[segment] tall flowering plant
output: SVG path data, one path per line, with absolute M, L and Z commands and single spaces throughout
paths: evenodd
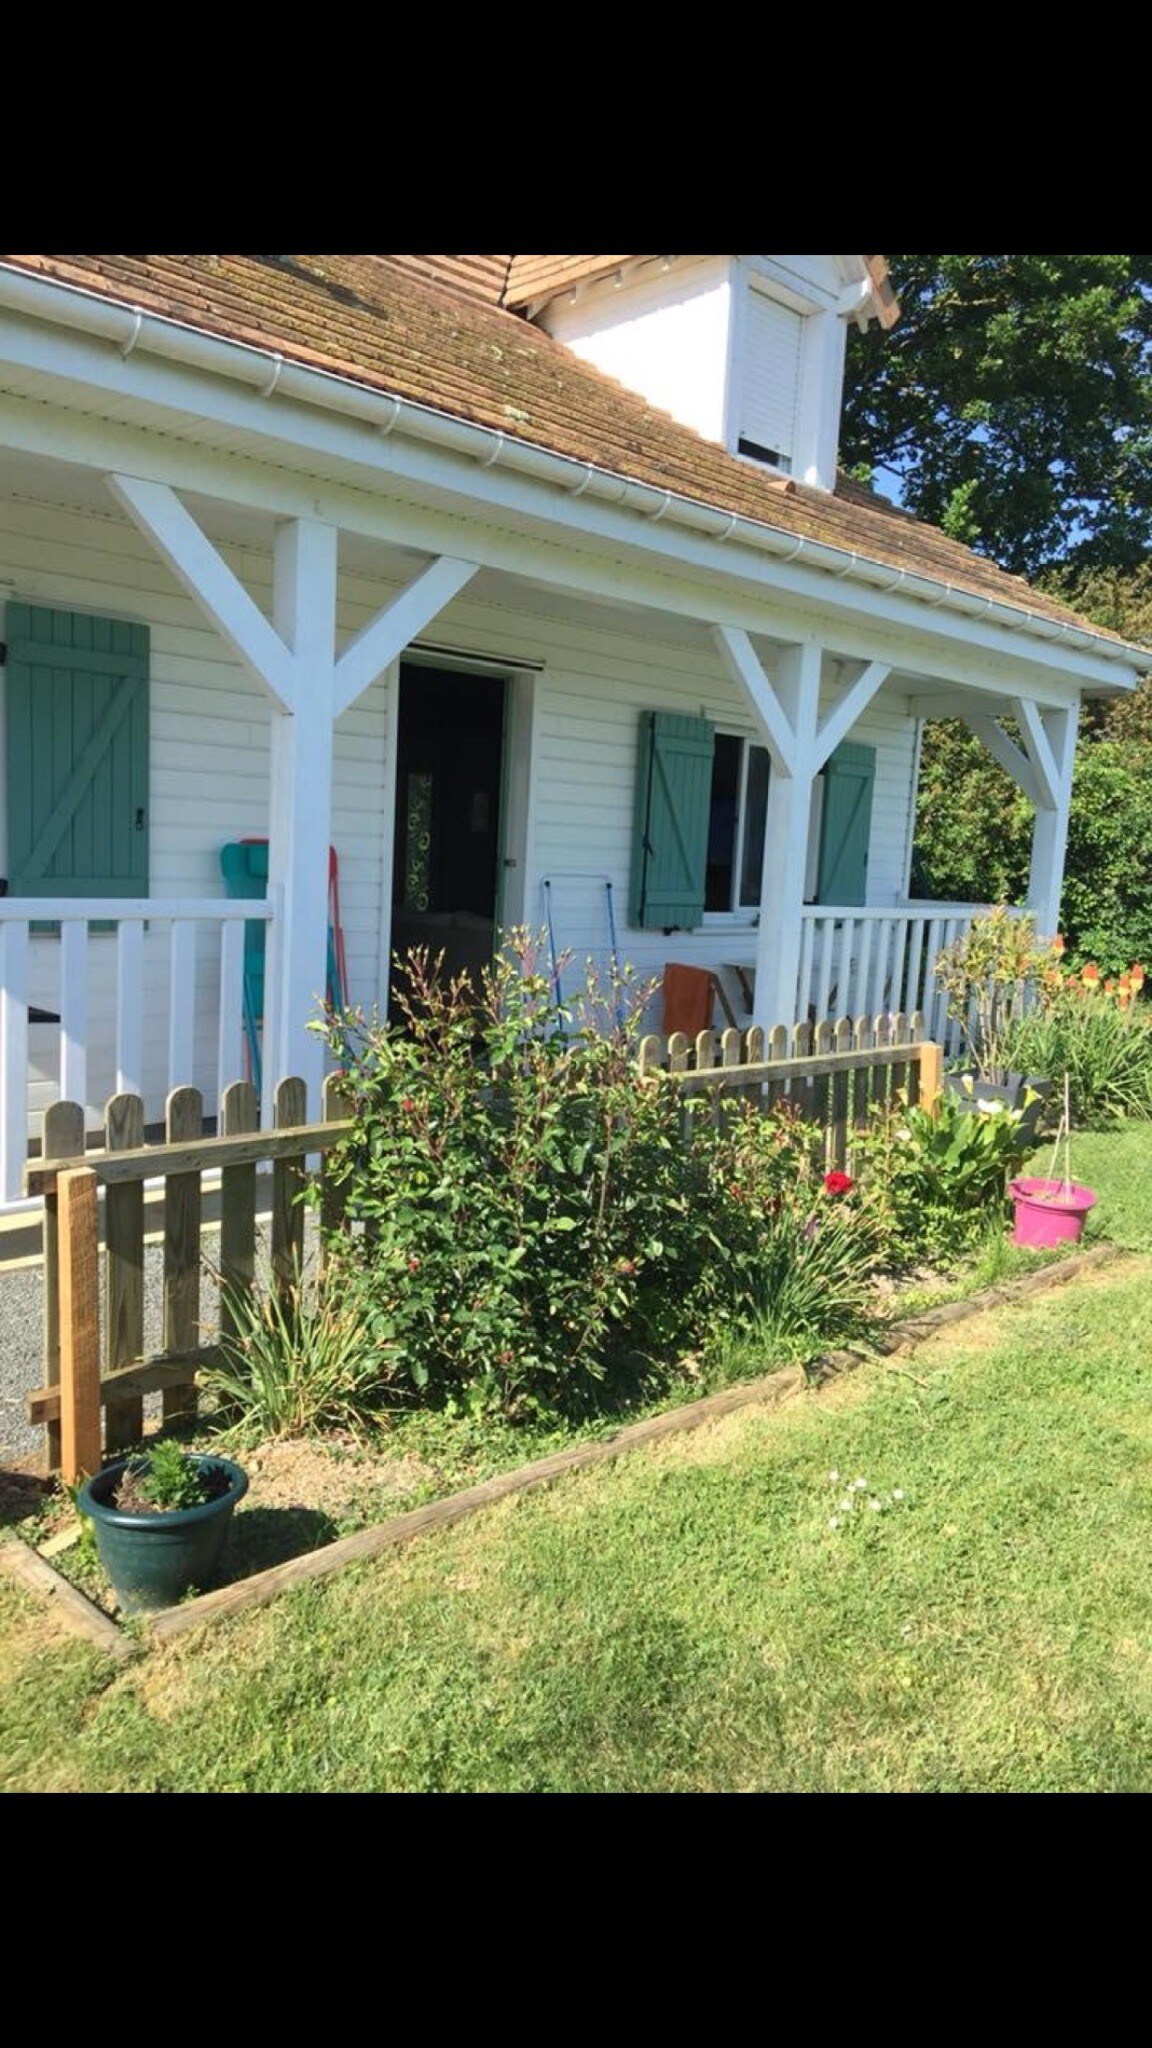
M 1003 904 L 974 917 L 968 931 L 936 957 L 936 979 L 948 997 L 948 1015 L 959 1025 L 977 1074 L 992 1084 L 1003 1078 L 1009 1066 L 1008 1047 L 1015 1026 L 1024 1013 L 1032 993 L 1056 967 L 1063 950 L 1063 940 L 1043 941 L 1038 938 L 1032 916 L 1016 913 Z

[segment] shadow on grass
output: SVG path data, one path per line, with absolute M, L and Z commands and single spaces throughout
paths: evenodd
M 280 1508 L 254 1507 L 235 1516 L 230 1534 L 224 1569 L 230 1581 L 243 1578 L 327 1545 L 339 1535 L 338 1525 L 326 1513 L 302 1507 Z

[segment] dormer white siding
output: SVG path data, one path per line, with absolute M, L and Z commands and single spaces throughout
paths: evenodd
M 575 353 L 709 439 L 723 441 L 725 433 L 729 347 L 732 311 L 732 258 L 718 257 L 652 259 L 617 277 L 599 281 L 550 302 L 539 323 Z
M 577 354 L 708 438 L 816 487 L 832 490 L 835 483 L 847 320 L 860 309 L 868 278 L 862 256 L 674 256 L 638 259 L 609 276 L 554 297 L 539 313 L 540 324 Z

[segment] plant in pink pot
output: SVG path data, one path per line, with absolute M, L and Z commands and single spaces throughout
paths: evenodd
M 1080 1240 L 1087 1214 L 1095 1206 L 1097 1198 L 1095 1191 L 1073 1180 L 1070 1169 L 1070 1128 L 1069 1077 L 1065 1075 L 1063 1112 L 1057 1132 L 1048 1177 L 1019 1177 L 1009 1182 L 1009 1193 L 1015 1208 L 1014 1243 L 1032 1248 L 1045 1248 Z M 1064 1177 L 1056 1177 L 1061 1144 L 1064 1148 Z

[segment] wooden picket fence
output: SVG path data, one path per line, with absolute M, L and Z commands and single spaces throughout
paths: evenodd
M 219 1136 L 204 1138 L 202 1096 L 193 1088 L 177 1088 L 168 1096 L 165 1143 L 144 1145 L 144 1106 L 138 1095 L 115 1095 L 106 1106 L 103 1150 L 86 1151 L 83 1110 L 75 1103 L 57 1103 L 44 1114 L 44 1154 L 25 1168 L 26 1191 L 44 1198 L 44 1384 L 27 1396 L 28 1421 L 46 1428 L 47 1464 L 70 1482 L 142 1436 L 144 1394 L 160 1391 L 165 1423 L 196 1414 L 195 1370 L 219 1357 L 218 1347 L 201 1343 L 202 1175 L 220 1171 L 220 1336 L 234 1328 L 237 1302 L 256 1285 L 257 1167 L 272 1165 L 271 1264 L 274 1285 L 286 1291 L 298 1280 L 303 1254 L 305 1160 L 325 1153 L 351 1128 L 336 1076 L 325 1084 L 322 1123 L 305 1125 L 306 1087 L 298 1077 L 282 1080 L 275 1092 L 274 1127 L 260 1132 L 258 1095 L 250 1082 L 236 1082 L 224 1092 Z M 146 1358 L 144 1339 L 145 1183 L 163 1181 L 163 1349 Z M 340 1195 L 325 1184 L 321 1166 L 321 1214 L 327 1229 L 340 1223 Z M 101 1315 L 98 1189 L 104 1188 L 104 1301 Z
M 725 1098 L 739 1098 L 768 1110 L 786 1101 L 800 1117 L 823 1130 L 825 1165 L 843 1171 L 852 1163 L 853 1134 L 867 1128 L 873 1107 L 905 1089 L 911 1102 L 930 1106 L 940 1093 L 944 1048 L 925 1039 L 922 1013 L 907 1016 L 899 1014 L 761 1029 L 702 1031 L 694 1040 L 682 1033 L 645 1036 L 640 1047 L 641 1074 L 648 1078 L 664 1075 L 674 1080 L 684 1099 L 705 1094 L 716 1119 Z
M 306 1125 L 306 1084 L 294 1077 L 279 1082 L 273 1127 L 260 1132 L 257 1093 L 249 1082 L 235 1082 L 223 1095 L 219 1136 L 204 1138 L 202 1096 L 193 1088 L 176 1088 L 168 1097 L 164 1143 L 144 1144 L 144 1106 L 138 1095 L 115 1095 L 106 1106 L 103 1149 L 86 1151 L 83 1109 L 59 1102 L 44 1117 L 43 1155 L 25 1168 L 25 1191 L 44 1200 L 44 1384 L 27 1396 L 28 1420 L 46 1429 L 48 1466 L 71 1482 L 143 1435 L 143 1396 L 160 1391 L 165 1423 L 196 1415 L 196 1370 L 219 1359 L 219 1345 L 204 1344 L 201 1336 L 202 1177 L 220 1171 L 220 1338 L 235 1331 L 237 1305 L 256 1285 L 257 1167 L 272 1165 L 271 1283 L 285 1293 L 298 1282 L 303 1255 L 306 1160 L 319 1156 L 322 1236 L 341 1224 L 341 1193 L 325 1179 L 324 1156 L 352 1127 L 336 1075 L 325 1085 L 322 1122 Z M 685 1130 L 691 1127 L 687 1098 L 705 1091 L 715 1116 L 730 1092 L 767 1108 L 785 1100 L 823 1132 L 827 1164 L 841 1169 L 851 1162 L 852 1133 L 866 1124 L 872 1104 L 905 1087 L 911 1100 L 932 1103 L 941 1084 L 942 1048 L 925 1040 L 919 1013 L 811 1026 L 644 1038 L 640 1050 L 641 1078 L 670 1075 L 685 1098 Z M 145 1186 L 163 1182 L 163 1348 L 145 1356 Z M 99 1190 L 104 1190 L 103 1289 L 101 1285 Z

